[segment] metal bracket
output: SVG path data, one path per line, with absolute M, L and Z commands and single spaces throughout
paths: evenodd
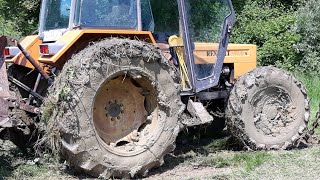
M 229 92 L 226 90 L 222 91 L 218 91 L 208 92 L 201 92 L 196 94 L 196 95 L 199 99 L 200 100 L 206 101 L 207 100 L 222 99 L 224 99 L 228 97 L 229 96 Z
M 202 103 L 198 102 L 194 102 L 191 100 L 188 101 L 187 109 L 190 114 L 193 118 L 191 119 L 186 120 L 182 122 L 184 124 L 188 126 L 194 126 L 198 125 L 207 124 L 211 123 L 214 119 L 213 118 L 206 109 L 203 105 Z
M 51 79 L 50 77 L 43 69 L 34 59 L 25 48 L 23 48 L 21 44 L 20 44 L 18 40 L 14 39 L 11 41 L 15 42 L 16 46 L 19 48 L 22 53 L 26 58 L 35 68 L 48 82 L 50 85 L 53 81 L 52 77 Z
M 7 103 L 9 108 L 15 108 L 23 110 L 27 112 L 29 112 L 35 114 L 40 114 L 40 108 L 38 107 L 33 106 L 28 104 L 23 100 L 11 99 L 7 99 L 8 103 Z
M 37 98 L 42 101 L 43 101 L 43 97 L 39 94 L 34 91 L 30 88 L 18 80 L 14 78 L 11 76 L 8 77 L 8 78 L 10 82 L 11 82 L 19 87 L 23 89 L 29 93 L 33 96 Z

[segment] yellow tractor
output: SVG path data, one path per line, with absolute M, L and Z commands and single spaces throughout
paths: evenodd
M 75 168 L 96 177 L 107 178 L 113 177 L 126 178 L 146 175 L 151 168 L 158 167 L 164 163 L 163 157 L 174 149 L 177 135 L 183 128 L 201 125 L 211 125 L 210 131 L 221 131 L 226 125 L 234 137 L 246 147 L 254 150 L 285 149 L 292 147 L 303 136 L 309 117 L 309 106 L 306 92 L 302 84 L 287 72 L 273 67 L 256 67 L 256 45 L 228 45 L 234 24 L 235 16 L 231 0 L 207 0 L 216 11 L 211 15 L 199 13 L 188 0 L 177 0 L 177 22 L 178 31 L 170 36 L 165 33 L 154 33 L 155 25 L 150 0 L 43 0 L 41 10 L 38 34 L 26 37 L 22 42 L 8 37 L 12 45 L 5 47 L 1 58 L 0 87 L 0 137 L 12 141 L 21 148 L 33 145 L 42 125 L 46 124 L 46 136 L 50 142 L 60 148 L 62 156 Z M 210 25 L 210 35 L 206 42 L 197 42 L 199 34 L 195 33 L 196 28 L 192 22 L 195 15 L 214 19 Z M 224 115 L 216 117 L 217 111 Z

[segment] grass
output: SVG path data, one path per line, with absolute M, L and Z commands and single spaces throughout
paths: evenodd
M 228 139 L 226 138 L 222 138 L 220 139 L 216 139 L 212 141 L 212 142 L 205 146 L 205 148 L 209 150 L 210 152 L 214 151 L 225 150 L 227 147 L 228 143 Z
M 16 180 L 20 179 L 27 180 L 41 180 L 45 179 L 49 180 L 66 179 L 71 179 L 69 180 L 77 179 L 63 171 L 59 169 L 58 165 L 48 164 L 49 163 L 37 164 L 28 164 L 26 159 L 23 160 L 26 161 L 21 164 L 14 166 L 10 164 L 0 166 L 0 180 L 6 179 L 7 180 Z M 14 161 L 14 159 L 11 160 Z
M 254 152 L 232 151 L 226 151 L 231 142 L 228 134 L 225 134 L 224 137 L 220 137 L 220 139 L 204 138 L 206 139 L 200 138 L 199 140 L 189 139 L 186 145 L 180 146 L 177 147 L 176 151 L 182 153 L 178 155 L 167 160 L 166 163 L 178 165 L 184 165 L 198 167 L 203 167 L 226 168 L 240 168 L 246 171 L 251 171 L 258 167 L 262 164 L 273 159 L 272 153 L 263 151 Z
M 256 152 L 220 152 L 212 156 L 208 156 L 206 162 L 202 165 L 219 168 L 231 168 L 232 172 L 227 174 L 223 174 L 220 178 L 219 174 L 213 175 L 214 179 L 289 179 L 316 179 L 319 175 L 320 171 L 319 167 L 320 153 L 320 147 L 312 147 L 307 149 L 286 151 Z
M 15 169 L 12 176 L 14 180 L 15 179 L 20 179 L 18 178 L 24 179 L 37 177 L 41 176 L 47 172 L 49 171 L 48 167 L 47 167 L 43 165 L 37 166 L 39 165 L 31 165 L 26 164 L 22 165 L 18 166 L 19 167 Z
M 267 152 L 263 151 L 257 152 L 243 152 L 221 151 L 207 155 L 199 154 L 193 151 L 174 157 L 181 160 L 174 166 L 180 166 L 197 167 L 196 169 L 203 167 L 209 167 L 221 169 L 230 169 L 230 171 L 213 171 L 206 179 L 300 179 L 304 177 L 307 179 L 312 179 L 312 177 L 317 177 L 320 172 L 319 166 L 320 154 L 320 147 L 315 147 L 301 150 L 285 151 L 275 151 Z M 75 177 L 60 170 L 59 168 L 49 164 L 34 165 L 24 164 L 19 165 L 19 166 L 8 169 L 0 169 L 0 178 L 3 177 L 10 180 L 17 179 L 38 179 L 40 180 L 45 179 L 49 180 L 64 179 L 77 179 L 80 177 Z M 165 169 L 163 172 L 170 171 L 173 167 Z M 185 173 L 183 172 L 177 172 L 173 170 L 171 173 Z M 165 166 L 166 166 L 171 162 L 166 162 Z
M 207 157 L 204 161 L 200 162 L 202 166 L 207 166 L 219 168 L 230 167 L 234 167 L 241 168 L 245 171 L 251 171 L 262 164 L 272 159 L 273 157 L 270 153 L 261 151 L 262 152 L 238 152 L 234 154 L 226 154 L 225 156 L 217 155 Z
M 305 86 L 306 87 L 308 96 L 310 100 L 311 116 L 311 120 L 315 120 L 316 113 L 317 113 L 319 109 L 320 97 L 320 75 L 311 75 L 299 73 L 295 73 L 295 75 Z
M 53 110 L 55 106 L 54 103 L 48 100 L 45 104 L 44 108 L 43 106 L 42 108 L 42 112 L 43 110 L 41 118 L 45 123 L 48 123 L 53 113 Z
M 247 171 L 249 171 L 253 170 L 257 167 L 270 160 L 274 157 L 269 153 L 261 151 L 261 152 L 250 153 L 246 153 L 236 154 L 232 159 L 233 162 L 242 167 Z
M 310 125 L 316 120 L 316 114 L 319 110 L 320 98 L 320 75 L 311 75 L 299 73 L 295 73 L 295 75 L 305 86 L 306 87 L 308 96 L 310 100 L 310 109 L 311 113 L 309 126 Z M 316 129 L 315 133 L 318 135 L 320 135 L 320 129 Z
M 54 180 L 65 179 L 74 180 L 79 179 L 62 171 L 56 166 L 48 164 L 35 165 L 23 164 L 22 164 L 17 167 L 14 168 L 7 176 L 3 176 L 4 179 L 9 180 L 16 180 L 20 179 L 27 180 L 44 180 L 42 179 L 50 180 Z M 1 178 L 1 173 L 0 175 L 0 180 Z
M 318 179 L 315 177 L 319 177 L 319 173 L 320 173 L 319 169 L 320 151 L 319 147 L 308 148 L 308 149 L 288 151 L 272 152 L 274 158 L 267 162 L 262 164 L 253 170 L 251 171 L 239 171 L 234 173 L 233 175 L 235 178 L 233 179 L 291 179 Z
M 7 177 L 11 175 L 11 173 L 12 169 L 4 166 L 2 164 L 0 167 L 0 180 L 5 177 Z

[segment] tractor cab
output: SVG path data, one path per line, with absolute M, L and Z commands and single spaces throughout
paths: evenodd
M 161 42 L 165 42 L 167 49 L 173 57 L 176 65 L 180 65 L 183 90 L 183 95 L 191 95 L 216 86 L 220 83 L 221 72 L 226 71 L 228 76 L 233 67 L 226 67 L 223 65 L 226 56 L 228 43 L 234 22 L 235 16 L 231 0 L 211 0 L 203 2 L 188 0 L 167 1 L 143 0 L 43 0 L 41 8 L 39 27 L 39 35 L 20 43 L 27 50 L 33 53 L 32 57 L 41 63 L 57 67 L 62 70 L 64 64 L 76 53 L 88 46 L 91 42 L 112 37 L 121 37 L 131 39 L 138 39 L 146 42 L 155 44 L 159 42 L 155 33 L 155 22 L 152 11 L 157 9 L 151 9 L 151 4 L 157 4 L 157 7 L 173 7 L 162 16 L 170 18 L 163 20 L 157 19 L 157 26 L 167 26 L 171 30 L 161 29 L 162 31 L 178 35 L 172 38 L 167 37 Z M 7 57 L 6 62 L 14 62 L 27 67 L 34 68 L 29 62 L 23 63 L 25 60 L 23 56 L 18 56 L 19 51 L 17 47 L 13 47 L 11 53 Z M 201 11 L 193 7 L 199 7 L 198 2 L 204 7 Z M 206 9 L 210 9 L 206 14 Z M 160 11 L 160 15 L 164 12 Z
M 40 32 L 40 36 L 44 42 L 49 42 L 58 40 L 66 31 L 76 29 L 108 29 L 119 30 L 154 31 L 154 21 L 149 0 L 44 0 L 42 4 L 39 32 Z

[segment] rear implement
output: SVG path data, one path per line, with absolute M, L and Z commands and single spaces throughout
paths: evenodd
M 6 100 L 10 97 L 9 88 L 9 84 L 7 74 L 6 65 L 4 62 L 4 57 L 3 52 L 5 48 L 8 44 L 8 38 L 4 36 L 3 36 L 1 37 L 0 38 L 0 134 L 3 129 L 3 128 L 12 127 L 12 122 L 8 116 L 8 111 L 9 107 L 8 104 L 8 100 Z

